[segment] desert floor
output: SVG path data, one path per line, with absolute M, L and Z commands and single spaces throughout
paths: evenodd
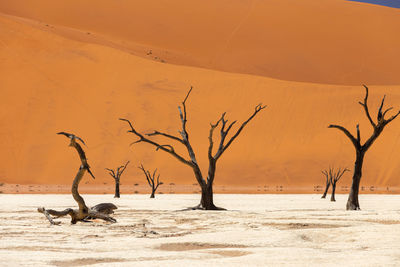
M 36 212 L 37 207 L 61 209 L 76 206 L 70 195 L 22 195 L 2 194 L 0 198 L 0 249 L 1 265 L 7 266 L 22 265 L 51 266 L 134 266 L 138 265 L 155 266 L 205 266 L 210 265 L 243 266 L 247 265 L 260 266 L 292 265 L 315 266 L 341 266 L 400 266 L 400 241 L 398 237 L 400 230 L 400 195 L 360 195 L 361 211 L 345 211 L 346 195 L 337 195 L 337 203 L 321 199 L 319 195 L 215 195 L 215 203 L 225 208 L 229 211 L 180 211 L 186 207 L 193 206 L 199 201 L 199 195 L 159 195 L 154 199 L 149 199 L 147 195 L 122 195 L 122 199 L 113 199 L 111 195 L 86 195 L 85 199 L 89 206 L 102 202 L 114 202 L 119 208 L 114 215 L 118 222 L 114 224 L 101 222 L 70 224 L 69 218 L 61 218 L 62 225 L 52 227 L 42 214 Z

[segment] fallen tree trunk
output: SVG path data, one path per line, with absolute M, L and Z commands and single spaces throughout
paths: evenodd
M 83 198 L 78 191 L 79 184 L 87 170 L 91 176 L 95 178 L 91 171 L 90 172 L 90 167 L 87 162 L 86 156 L 82 148 L 75 140 L 80 140 L 84 144 L 83 140 L 75 135 L 63 132 L 57 133 L 67 136 L 70 140 L 70 146 L 74 147 L 77 151 L 80 157 L 81 161 L 81 165 L 75 178 L 73 182 L 71 190 L 73 198 L 77 202 L 79 209 L 73 209 L 69 208 L 62 211 L 58 211 L 50 209 L 38 208 L 38 212 L 43 213 L 52 225 L 57 225 L 61 222 L 56 222 L 52 219 L 61 217 L 68 215 L 71 217 L 71 223 L 74 224 L 80 221 L 87 222 L 94 219 L 101 219 L 110 222 L 116 222 L 116 220 L 108 215 L 109 214 L 113 213 L 113 209 L 117 208 L 114 204 L 110 203 L 102 203 L 97 205 L 92 208 L 88 208 Z M 49 215 L 55 216 L 53 218 Z

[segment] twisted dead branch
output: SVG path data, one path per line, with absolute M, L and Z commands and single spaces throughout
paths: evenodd
M 113 223 L 117 221 L 108 215 L 114 212 L 112 211 L 117 208 L 114 204 L 110 203 L 103 203 L 99 204 L 92 208 L 88 208 L 82 196 L 79 194 L 78 189 L 79 184 L 87 170 L 94 180 L 95 177 L 90 170 L 90 167 L 87 161 L 85 153 L 82 148 L 77 141 L 78 140 L 85 144 L 82 139 L 78 137 L 73 134 L 62 132 L 57 133 L 63 135 L 64 135 L 70 139 L 70 146 L 74 147 L 77 151 L 79 155 L 81 162 L 78 172 L 73 182 L 71 191 L 74 199 L 77 203 L 79 208 L 77 209 L 73 209 L 69 208 L 62 211 L 58 211 L 50 209 L 45 209 L 44 207 L 38 208 L 38 212 L 43 213 L 52 225 L 57 225 L 61 222 L 55 222 L 53 219 L 68 215 L 71 217 L 71 223 L 75 225 L 78 221 L 87 222 L 94 219 L 101 219 Z M 53 218 L 49 215 L 55 216 Z

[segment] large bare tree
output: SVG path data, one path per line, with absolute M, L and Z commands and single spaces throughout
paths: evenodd
M 155 198 L 155 193 L 159 186 L 163 184 L 163 182 L 160 182 L 159 178 L 160 176 L 160 174 L 157 175 L 157 179 L 156 177 L 157 169 L 155 169 L 155 170 L 152 175 L 151 175 L 150 171 L 146 170 L 145 169 L 143 165 L 141 164 L 138 168 L 142 170 L 146 177 L 146 179 L 148 183 L 152 190 L 150 197 L 151 198 Z
M 79 208 L 75 209 L 68 208 L 62 211 L 58 211 L 50 209 L 45 209 L 44 207 L 38 208 L 38 212 L 43 213 L 50 222 L 52 224 L 56 225 L 60 223 L 53 220 L 54 218 L 49 215 L 53 215 L 56 218 L 68 215 L 71 216 L 71 223 L 74 224 L 79 221 L 86 222 L 91 219 L 100 219 L 111 222 L 116 222 L 116 220 L 108 215 L 112 214 L 114 209 L 118 209 L 115 205 L 111 203 L 102 203 L 95 206 L 91 208 L 88 208 L 82 196 L 79 194 L 78 189 L 79 184 L 87 170 L 94 180 L 95 177 L 90 170 L 90 167 L 87 161 L 85 153 L 82 148 L 77 141 L 78 140 L 85 144 L 83 140 L 77 136 L 73 134 L 63 132 L 59 132 L 58 134 L 67 136 L 70 140 L 70 146 L 74 147 L 77 151 L 79 155 L 81 162 L 78 172 L 73 182 L 71 191 L 74 199 L 77 203 Z
M 129 161 L 127 161 L 125 165 L 119 166 L 116 170 L 107 168 L 106 169 L 113 178 L 115 182 L 115 193 L 114 198 L 120 198 L 120 179 L 127 166 L 129 163 Z
M 381 102 L 381 104 L 377 113 L 377 121 L 375 122 L 370 115 L 367 101 L 368 99 L 368 87 L 364 85 L 366 92 L 365 97 L 363 102 L 360 101 L 359 103 L 364 109 L 367 118 L 373 128 L 373 132 L 369 138 L 362 145 L 360 132 L 358 123 L 356 129 L 357 133 L 356 137 L 351 134 L 349 130 L 339 125 L 329 125 L 328 128 L 335 128 L 343 132 L 349 139 L 352 143 L 356 151 L 356 157 L 351 188 L 346 206 L 346 210 L 359 210 L 360 208 L 358 197 L 359 191 L 360 182 L 362 175 L 362 168 L 365 154 L 367 151 L 382 132 L 387 124 L 394 120 L 400 113 L 400 111 L 395 114 L 389 118 L 385 120 L 385 116 L 389 111 L 393 109 L 392 107 L 385 109 L 383 109 L 385 99 L 385 95 Z
M 213 184 L 215 177 L 216 167 L 216 163 L 239 135 L 247 124 L 262 110 L 266 107 L 260 104 L 256 106 L 254 111 L 247 120 L 242 123 L 241 125 L 231 137 L 227 139 L 228 134 L 236 122 L 235 120 L 228 125 L 228 120 L 225 119 L 225 114 L 224 112 L 215 124 L 210 123 L 208 155 L 209 166 L 207 178 L 204 178 L 199 166 L 194 150 L 189 140 L 189 135 L 187 129 L 187 117 L 186 102 L 192 90 L 192 86 L 183 101 L 182 106 L 178 106 L 182 129 L 179 132 L 181 137 L 161 132 L 156 130 L 152 133 L 142 134 L 136 130 L 128 119 L 119 119 L 128 123 L 130 128 L 129 132 L 137 136 L 139 139 L 131 144 L 143 142 L 156 147 L 156 150 L 161 150 L 169 154 L 184 164 L 190 167 L 193 171 L 196 179 L 201 188 L 202 194 L 200 204 L 192 209 L 219 210 L 223 209 L 214 205 L 213 196 Z M 172 145 L 159 144 L 149 138 L 154 136 L 161 136 L 183 145 L 186 149 L 190 159 L 185 158 L 177 153 Z M 220 125 L 220 141 L 217 150 L 214 154 L 213 149 L 214 145 L 213 136 L 215 129 Z

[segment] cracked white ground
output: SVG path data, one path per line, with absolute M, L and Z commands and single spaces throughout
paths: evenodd
M 89 207 L 102 202 L 114 202 L 119 208 L 114 215 L 118 222 L 113 224 L 100 221 L 71 225 L 69 217 L 56 219 L 62 222 L 60 226 L 51 226 L 44 216 L 36 211 L 37 207 L 60 209 L 71 207 L 75 208 L 76 204 L 70 195 L 17 195 L 1 194 L 0 199 L 0 249 L 1 265 L 8 266 L 34 265 L 39 266 L 209 266 L 217 265 L 234 266 L 275 266 L 279 265 L 306 266 L 400 266 L 400 195 L 360 195 L 361 211 L 345 211 L 345 204 L 348 196 L 337 194 L 337 202 L 331 202 L 327 199 L 320 199 L 320 195 L 215 195 L 215 204 L 228 209 L 228 211 L 178 211 L 182 209 L 198 204 L 199 195 L 156 195 L 156 199 L 149 199 L 147 195 L 121 195 L 121 199 L 115 199 L 110 195 L 83 195 Z

